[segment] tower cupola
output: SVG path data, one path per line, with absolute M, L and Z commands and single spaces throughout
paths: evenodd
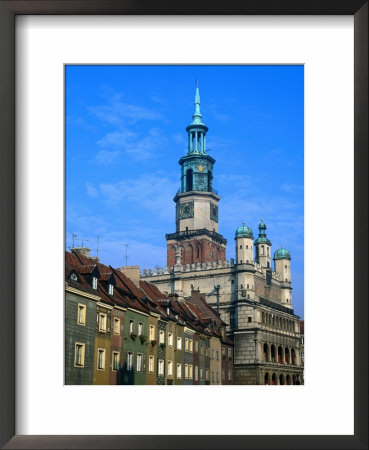
M 256 262 L 266 268 L 270 268 L 271 258 L 271 248 L 272 242 L 267 238 L 266 231 L 267 227 L 266 226 L 262 218 L 258 227 L 259 231 L 258 238 L 254 242 L 256 255 L 255 256 Z
M 254 237 L 253 234 L 252 229 L 243 222 L 243 225 L 237 228 L 235 235 L 236 247 L 236 258 L 237 264 L 247 264 L 253 262 L 253 241 Z
M 281 285 L 281 304 L 287 307 L 292 308 L 292 298 L 291 275 L 291 268 L 290 263 L 291 259 L 290 252 L 282 246 L 274 253 L 274 263 L 275 271 L 279 274 Z

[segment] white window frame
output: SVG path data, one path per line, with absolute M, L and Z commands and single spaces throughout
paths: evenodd
M 107 328 L 107 314 L 105 313 L 99 313 L 99 331 L 101 331 L 106 332 Z
M 204 378 L 204 370 L 201 366 L 200 368 L 200 380 L 203 380 Z
M 173 334 L 172 332 L 168 332 L 168 346 L 173 346 Z
M 85 326 L 86 322 L 86 314 L 87 308 L 85 304 L 78 303 L 77 310 L 77 324 L 80 325 Z M 82 311 L 82 315 L 80 314 Z
M 181 363 L 177 363 L 176 368 L 177 379 L 181 379 L 182 378 L 182 374 L 181 369 L 182 371 Z
M 120 335 L 120 319 L 115 317 L 114 316 L 113 323 L 113 334 L 116 335 Z M 118 324 L 117 331 L 116 330 L 116 324 Z
M 99 370 L 104 371 L 105 369 L 106 349 L 100 348 L 99 348 L 97 350 L 97 370 Z
M 134 333 L 134 320 L 130 319 L 129 324 L 129 332 L 130 334 Z
M 182 350 L 182 339 L 181 337 L 177 337 L 177 350 Z
M 139 353 L 137 353 L 136 358 L 136 371 L 141 373 L 143 365 L 143 354 Z
M 74 367 L 83 368 L 85 363 L 85 343 L 77 342 L 75 342 L 74 362 Z M 79 360 L 80 360 L 77 364 L 77 347 L 80 351 L 80 356 Z
M 158 359 L 158 375 L 164 376 L 164 360 L 160 359 L 159 361 Z
M 193 350 L 193 340 L 191 339 L 189 339 L 189 352 L 191 352 L 192 354 Z
M 108 291 L 109 295 L 113 295 L 114 293 L 114 288 L 113 284 L 110 284 L 109 282 L 108 287 Z
M 155 340 L 155 327 L 154 325 L 150 325 L 149 328 L 149 340 L 151 341 Z
M 95 290 L 97 290 L 97 285 L 98 281 L 97 277 L 94 277 L 93 275 L 92 280 L 92 288 Z
M 127 352 L 127 371 L 133 371 L 133 352 Z
M 116 351 L 113 351 L 112 354 L 112 369 L 113 371 L 117 371 L 119 370 L 120 358 L 120 353 Z M 118 357 L 117 360 L 117 366 L 116 368 L 114 367 L 115 359 L 116 355 Z
M 163 330 L 159 330 L 159 343 L 165 343 L 165 334 Z
M 151 373 L 155 372 L 154 371 L 154 356 L 151 356 L 150 354 L 149 358 L 148 371 Z
M 193 365 L 190 364 L 189 367 L 189 379 L 192 380 L 193 378 Z
M 173 362 L 170 360 L 168 360 L 167 365 L 167 375 L 169 376 L 173 376 Z
M 199 372 L 198 368 L 199 369 L 197 365 L 195 365 L 195 381 L 198 381 L 199 379 Z
M 185 364 L 185 379 L 188 379 L 189 377 L 189 365 L 187 364 Z
M 138 335 L 143 335 L 144 325 L 142 322 L 138 322 Z

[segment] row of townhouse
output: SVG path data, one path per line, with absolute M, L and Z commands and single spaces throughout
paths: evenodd
M 99 384 L 176 385 L 233 384 L 233 343 L 225 334 L 226 323 L 221 320 L 219 314 L 207 305 L 205 298 L 199 291 L 193 290 L 189 298 L 180 301 L 176 296 L 165 296 L 153 284 L 140 280 L 138 267 L 124 267 L 117 269 L 101 264 L 97 258 L 90 258 L 88 248 L 77 248 L 65 253 L 65 384 Z

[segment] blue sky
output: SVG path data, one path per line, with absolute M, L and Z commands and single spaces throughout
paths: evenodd
M 216 162 L 214 168 L 214 187 L 221 197 L 219 205 L 219 232 L 228 240 L 227 259 L 234 257 L 234 232 L 244 222 L 251 227 L 256 238 L 261 217 L 265 220 L 273 252 L 282 245 L 291 252 L 294 313 L 303 317 L 304 271 L 304 76 L 303 66 L 142 66 L 66 66 L 66 248 L 72 247 L 72 232 L 78 236 L 75 246 L 85 245 L 92 249 L 91 254 L 96 256 L 97 238 L 99 234 L 99 257 L 103 263 L 118 267 L 125 264 L 125 244 L 128 244 L 128 264 L 142 268 L 164 267 L 166 263 L 166 233 L 175 232 L 175 206 L 173 198 L 180 185 L 180 168 L 178 161 L 187 151 L 187 135 L 185 128 L 191 122 L 194 109 L 195 79 L 199 80 L 202 120 L 208 127 L 207 146 Z

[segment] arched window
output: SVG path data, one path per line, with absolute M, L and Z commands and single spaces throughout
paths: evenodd
M 272 385 L 276 385 L 277 383 L 277 378 L 275 373 L 273 373 L 272 376 Z
M 269 247 L 267 247 L 267 254 L 269 257 Z
M 186 173 L 186 191 L 192 191 L 193 189 L 193 173 L 192 169 L 188 169 Z
M 269 374 L 267 373 L 265 373 L 264 379 L 264 383 L 265 385 L 269 385 L 270 384 L 269 379 Z
M 285 384 L 284 380 L 284 376 L 281 374 L 280 373 L 279 379 L 280 385 L 284 385 Z
M 285 349 L 285 363 L 288 364 L 290 363 L 289 350 L 287 346 Z
M 264 247 L 262 244 L 261 249 L 261 254 L 264 255 Z
M 271 345 L 271 360 L 272 362 L 276 362 L 276 350 L 274 345 Z

